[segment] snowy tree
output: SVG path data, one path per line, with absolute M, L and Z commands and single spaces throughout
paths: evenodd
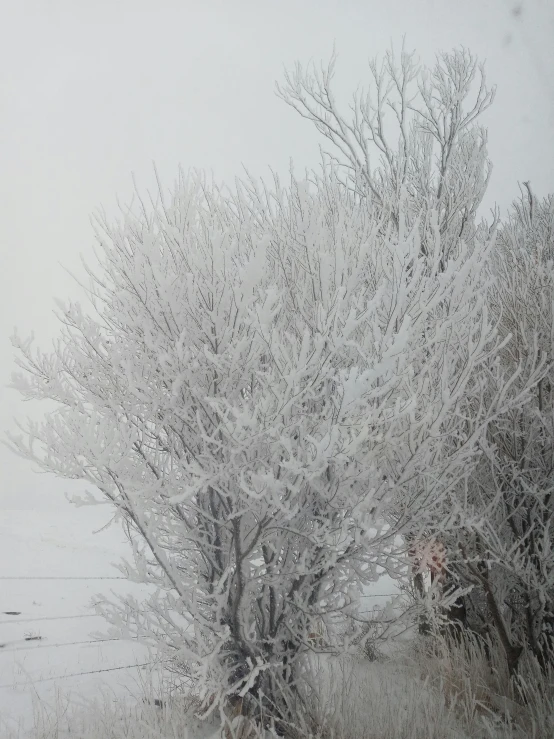
M 62 335 L 51 355 L 14 336 L 23 370 L 14 383 L 26 399 L 49 399 L 57 405 L 42 423 L 22 426 L 25 435 L 10 438 L 13 448 L 48 472 L 91 483 L 125 520 L 134 549 L 134 563 L 127 565 L 131 577 L 157 586 L 146 607 L 129 599 L 105 604 L 102 611 L 121 632 L 152 642 L 176 663 L 189 665 L 213 708 L 233 696 L 256 702 L 276 717 L 290 718 L 299 695 L 305 654 L 316 647 L 308 635 L 338 614 L 356 614 L 360 586 L 377 577 L 377 568 L 403 562 L 405 535 L 437 525 L 437 500 L 445 514 L 440 527 L 447 532 L 458 527 L 463 512 L 456 493 L 459 480 L 471 473 L 488 420 L 502 410 L 503 390 L 490 397 L 467 393 L 499 349 L 486 304 L 488 242 L 471 251 L 461 246 L 445 265 L 438 217 L 407 226 L 401 201 L 397 229 L 391 229 L 382 209 L 373 210 L 339 182 L 332 168 L 318 177 L 270 187 L 248 180 L 226 195 L 197 175 L 181 178 L 169 202 L 163 196 L 112 226 L 100 218 L 97 233 L 102 254 L 88 290 L 96 314 L 73 303 L 61 308 Z M 421 255 L 422 231 L 428 255 Z
M 475 236 L 477 211 L 487 188 L 491 169 L 486 150 L 487 133 L 477 120 L 494 101 L 495 87 L 487 88 L 484 66 L 466 49 L 439 54 L 432 69 L 421 67 L 414 55 L 403 48 L 399 59 L 391 49 L 380 63 L 376 58 L 370 62 L 371 85 L 353 96 L 348 117 L 339 110 L 332 85 L 336 64 L 335 53 L 327 67 L 305 69 L 299 64 L 285 76 L 285 85 L 276 87 L 280 97 L 304 117 L 331 143 L 331 149 L 322 149 L 326 159 L 335 163 L 342 170 L 344 184 L 385 212 L 398 229 L 400 203 L 403 203 L 405 221 L 410 225 L 420 221 L 423 232 L 436 212 L 442 240 L 441 265 L 442 269 L 461 241 L 471 245 Z M 422 238 L 422 252 L 427 253 L 426 240 Z
M 515 203 L 507 220 L 500 228 L 490 267 L 495 276 L 494 288 L 490 291 L 489 302 L 501 338 L 509 339 L 497 357 L 498 367 L 515 379 L 509 388 L 502 374 L 492 380 L 491 393 L 498 390 L 498 381 L 505 383 L 507 396 L 526 392 L 528 402 L 514 407 L 490 424 L 486 438 L 482 441 L 483 457 L 469 485 L 469 493 L 476 509 L 482 512 L 480 526 L 461 529 L 453 547 L 460 549 L 452 567 L 465 585 L 472 584 L 474 589 L 466 598 L 467 622 L 474 630 L 498 636 L 504 647 L 511 667 L 515 671 L 522 650 L 530 650 L 544 669 L 554 661 L 554 518 L 553 483 L 554 464 L 553 389 L 552 359 L 554 347 L 554 197 L 538 202 L 526 182 L 527 193 Z
M 374 208 L 395 232 L 399 227 L 399 211 L 402 202 L 404 223 L 420 229 L 422 256 L 429 256 L 427 237 L 430 224 L 435 218 L 441 239 L 440 271 L 445 270 L 449 260 L 464 249 L 480 248 L 480 243 L 495 233 L 497 213 L 491 225 L 477 224 L 477 212 L 487 188 L 491 167 L 487 154 L 487 132 L 480 123 L 480 117 L 494 101 L 495 87 L 487 87 L 484 66 L 466 49 L 439 54 L 432 68 L 421 66 L 414 55 L 403 48 L 399 56 L 391 49 L 380 63 L 376 58 L 370 62 L 370 86 L 354 95 L 348 114 L 344 114 L 337 103 L 333 88 L 337 57 L 333 55 L 327 67 L 303 69 L 299 63 L 285 77 L 285 84 L 276 86 L 279 96 L 303 117 L 312 122 L 331 147 L 322 148 L 324 159 L 334 164 L 340 172 L 344 186 Z M 420 599 L 428 599 L 420 629 L 426 633 L 436 610 L 435 593 L 426 593 L 424 577 L 429 568 L 422 570 L 412 555 L 422 547 L 432 548 L 445 537 L 440 527 L 442 512 L 437 513 L 437 523 L 422 533 L 418 526 L 406 535 L 413 567 L 414 594 Z M 458 590 L 459 582 L 448 568 L 441 578 L 441 584 L 449 593 Z M 457 618 L 458 601 L 450 604 L 450 615 Z
M 469 420 L 480 395 L 489 399 L 502 391 L 510 411 L 493 423 L 480 447 L 482 458 L 476 474 L 459 482 L 459 504 L 468 514 L 451 537 L 442 526 L 445 510 L 437 499 L 436 520 L 423 533 L 419 527 L 406 535 L 411 548 L 415 594 L 436 610 L 436 594 L 440 590 L 450 618 L 467 623 L 480 632 L 484 625 L 502 642 L 511 669 L 515 670 L 522 648 L 529 647 L 544 666 L 552 649 L 552 570 L 550 566 L 552 523 L 549 413 L 551 381 L 547 367 L 552 358 L 551 334 L 552 324 L 552 202 L 536 203 L 528 186 L 528 197 L 517 204 L 507 223 L 500 228 L 494 261 L 488 267 L 491 279 L 488 304 L 505 345 L 495 362 L 482 367 L 478 385 L 466 389 L 465 401 Z M 398 228 L 398 211 L 401 201 L 407 223 L 424 225 L 436 212 L 442 243 L 441 270 L 459 248 L 478 248 L 487 231 L 491 237 L 499 224 L 496 212 L 491 226 L 477 223 L 477 212 L 487 186 L 491 169 L 486 150 L 487 134 L 478 119 L 494 100 L 495 88 L 487 88 L 484 67 L 465 49 L 440 54 L 431 70 L 419 67 L 413 55 L 402 50 L 399 59 L 391 50 L 380 64 L 376 59 L 370 63 L 372 86 L 354 97 L 347 117 L 338 108 L 332 85 L 336 62 L 335 54 L 327 68 L 304 70 L 297 64 L 277 93 L 305 118 L 311 121 L 331 145 L 323 154 L 342 171 L 344 185 L 381 212 L 393 229 Z M 424 573 L 433 573 L 434 562 L 422 568 L 416 552 L 446 546 L 446 565 L 428 594 L 424 585 Z M 451 594 L 470 590 L 472 595 L 451 599 Z M 422 631 L 428 631 L 430 612 L 422 623 Z M 422 253 L 427 254 L 426 237 L 422 235 Z

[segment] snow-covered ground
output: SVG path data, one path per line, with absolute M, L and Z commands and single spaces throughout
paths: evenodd
M 115 525 L 98 532 L 110 520 L 110 510 L 105 506 L 80 508 L 67 504 L 64 508 L 50 511 L 2 510 L 0 514 L 0 736 L 8 728 L 32 724 L 32 698 L 37 696 L 48 705 L 54 701 L 57 689 L 83 697 L 90 697 L 102 686 L 107 685 L 116 692 L 137 691 L 137 668 L 99 672 L 95 671 L 147 662 L 149 658 L 145 648 L 133 642 L 113 641 L 98 644 L 88 643 L 91 632 L 105 630 L 106 623 L 89 607 L 94 595 L 100 592 L 131 592 L 139 597 L 142 587 L 124 580 L 82 579 L 25 579 L 30 578 L 96 578 L 121 576 L 112 564 L 130 553 L 121 529 Z

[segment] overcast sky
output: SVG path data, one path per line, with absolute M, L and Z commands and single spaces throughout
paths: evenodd
M 494 171 L 486 203 L 506 206 L 518 194 L 517 181 L 530 180 L 537 196 L 554 191 L 554 0 L 226 0 L 16 0 L 3 3 L 0 36 L 0 78 L 1 82 L 0 209 L 0 432 L 14 428 L 12 417 L 27 412 L 15 392 L 5 387 L 15 366 L 9 337 L 16 324 L 25 336 L 33 329 L 45 349 L 56 330 L 52 297 L 78 297 L 79 291 L 60 265 L 79 273 L 79 254 L 90 255 L 93 240 L 88 216 L 101 204 L 113 213 L 117 197 L 129 201 L 134 171 L 140 187 L 150 187 L 154 160 L 165 184 L 171 185 L 179 166 L 212 169 L 220 180 L 231 180 L 245 165 L 255 175 L 268 174 L 268 165 L 285 174 L 292 156 L 298 170 L 317 164 L 318 138 L 315 130 L 274 95 L 274 82 L 282 78 L 283 65 L 329 58 L 334 41 L 339 54 L 337 88 L 342 100 L 367 79 L 367 58 L 384 53 L 391 42 L 417 50 L 423 61 L 431 61 L 435 52 L 464 44 L 486 62 L 488 79 L 499 86 L 496 101 L 486 115 Z M 22 508 L 59 506 L 71 484 L 31 473 L 29 465 L 1 447 L 0 507 Z

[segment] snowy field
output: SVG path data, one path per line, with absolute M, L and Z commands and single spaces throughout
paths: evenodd
M 91 632 L 106 630 L 106 622 L 94 614 L 90 604 L 98 592 L 131 592 L 138 597 L 142 587 L 124 580 L 80 579 L 121 577 L 112 564 L 130 553 L 121 529 L 115 525 L 98 532 L 109 520 L 110 510 L 105 506 L 80 508 L 67 504 L 66 509 L 49 511 L 3 510 L 0 514 L 0 736 L 9 729 L 32 723 L 32 698 L 38 698 L 51 706 L 58 690 L 80 697 L 91 697 L 102 686 L 107 686 L 115 692 L 138 692 L 138 668 L 112 669 L 119 667 L 144 663 L 149 660 L 147 650 L 136 643 L 116 640 L 90 644 Z M 69 578 L 65 579 L 30 579 L 26 578 Z

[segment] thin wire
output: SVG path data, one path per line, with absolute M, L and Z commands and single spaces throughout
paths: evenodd
M 13 649 L 3 649 L 1 644 L 0 647 L 0 654 L 10 653 L 22 651 L 34 650 L 44 648 L 56 648 L 70 646 L 90 644 L 99 644 L 107 642 L 122 641 L 124 640 L 121 638 L 106 638 L 108 639 L 86 640 L 54 644 L 38 644 L 35 646 L 18 647 Z
M 17 619 L 0 621 L 0 625 L 43 621 L 56 620 L 75 619 L 82 618 L 101 617 L 97 614 L 79 614 L 81 615 L 67 616 L 45 617 L 31 618 Z M 403 593 L 393 593 L 391 594 L 377 594 L 361 596 L 365 598 L 386 597 L 395 597 Z
M 153 662 L 147 662 L 138 664 L 128 665 L 118 667 L 106 668 L 90 671 L 45 678 L 41 678 L 31 681 L 33 685 L 40 682 L 69 678 L 86 675 L 95 674 L 119 670 L 137 668 L 153 664 Z M 18 687 L 26 687 L 29 683 L 12 683 L 10 684 L 0 685 L 0 689 L 10 689 Z
M 127 580 L 128 578 L 121 576 L 86 576 L 82 577 L 76 576 L 37 576 L 39 577 L 31 576 L 0 576 L 0 580 Z
M 0 625 L 40 621 L 57 620 L 74 619 L 83 618 L 100 617 L 96 614 L 80 614 L 82 615 L 47 617 L 31 618 L 19 619 L 0 621 Z
M 386 597 L 395 597 L 399 595 L 403 595 L 404 593 L 401 591 L 395 593 L 381 594 L 370 594 L 359 596 L 362 598 Z

